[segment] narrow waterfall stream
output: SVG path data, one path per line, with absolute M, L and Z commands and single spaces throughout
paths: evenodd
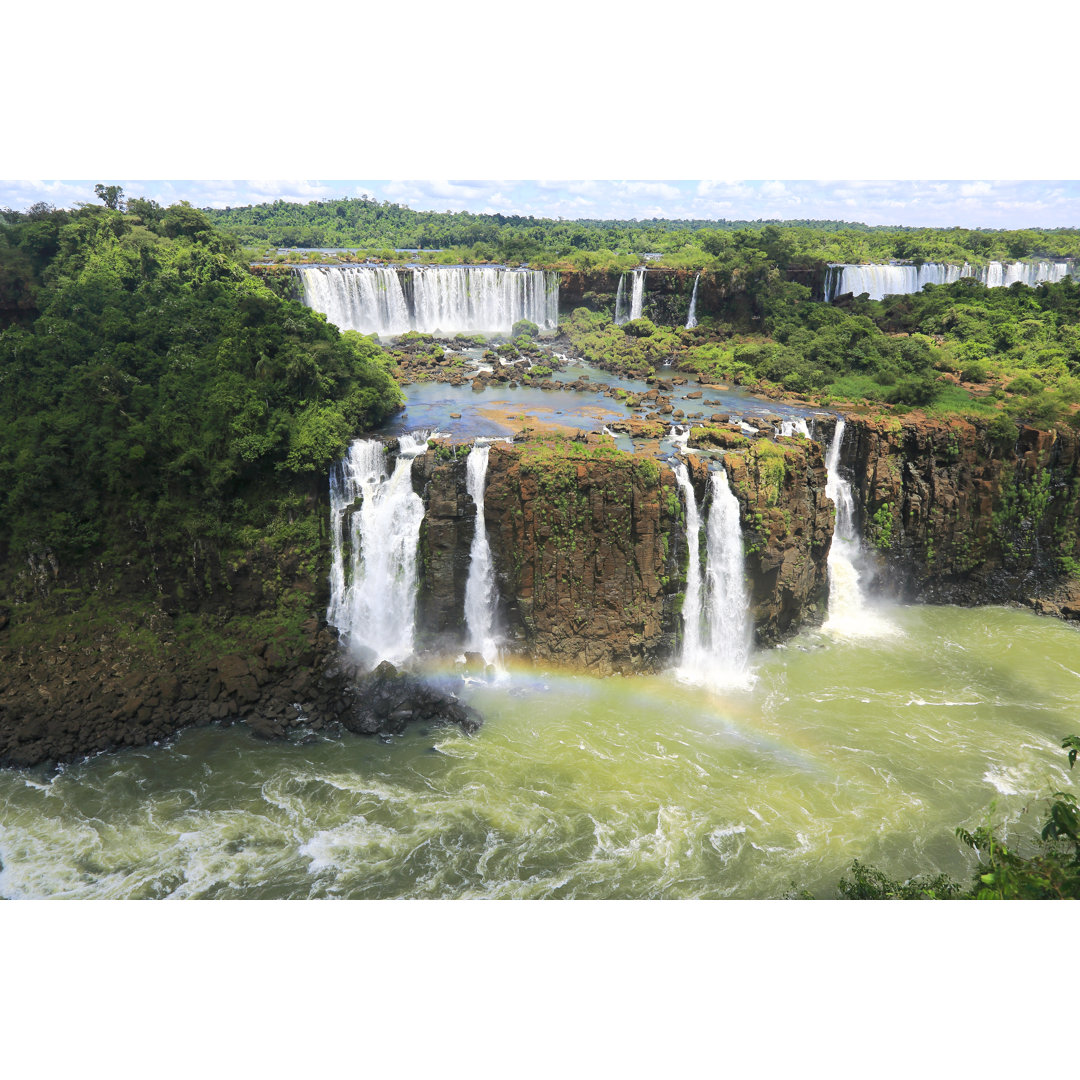
M 614 321 L 616 325 L 621 325 L 625 323 L 627 319 L 624 309 L 625 303 L 625 274 L 621 274 L 617 288 Z
M 828 559 L 829 589 L 829 614 L 823 628 L 826 632 L 842 637 L 885 636 L 893 632 L 891 624 L 868 610 L 861 578 L 860 566 L 865 560 L 855 521 L 854 501 L 850 482 L 840 473 L 840 457 L 846 421 L 838 419 L 826 458 L 827 477 L 826 494 L 834 502 L 836 509 L 834 533 Z
M 344 458 L 332 471 L 330 481 L 332 560 L 330 601 L 326 621 L 338 630 L 349 651 L 360 660 L 400 662 L 412 655 L 417 581 L 416 552 L 424 510 L 423 501 L 412 489 L 411 470 L 412 460 L 427 447 L 428 431 L 399 437 L 398 457 L 388 474 L 385 443 L 375 440 L 356 440 Z M 349 551 L 346 556 L 346 527 Z
M 686 326 L 687 329 L 692 329 L 698 325 L 696 314 L 696 304 L 698 285 L 700 272 L 695 275 L 694 282 Z
M 706 559 L 702 568 L 700 545 L 701 515 L 686 466 L 679 462 L 674 466 L 677 481 L 685 499 L 689 556 L 683 614 L 684 633 L 682 653 L 677 671 L 679 679 L 719 691 L 749 687 L 754 681 L 747 669 L 751 646 L 751 628 L 749 620 L 749 599 L 746 588 L 739 502 L 731 490 L 725 470 L 721 466 L 710 474 L 709 508 L 706 527 Z
M 645 269 L 637 269 L 633 271 L 633 277 L 631 301 L 630 320 L 634 320 L 642 317 L 645 274 Z
M 481 654 L 486 665 L 495 665 L 498 669 L 499 659 L 498 642 L 494 633 L 497 596 L 492 556 L 485 523 L 484 494 L 490 447 L 486 441 L 478 439 L 469 453 L 466 464 L 467 471 L 466 482 L 467 490 L 475 505 L 475 529 L 470 551 L 470 565 L 465 594 L 465 611 L 469 650 Z

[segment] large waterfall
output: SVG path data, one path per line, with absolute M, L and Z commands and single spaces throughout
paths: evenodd
M 633 278 L 631 300 L 630 320 L 641 318 L 642 315 L 645 274 L 645 269 L 637 269 L 633 271 Z
M 1011 263 L 991 262 L 984 266 L 931 263 L 901 265 L 897 264 L 830 264 L 826 277 L 824 299 L 828 302 L 843 294 L 851 293 L 856 296 L 868 292 L 870 299 L 879 300 L 888 295 L 918 293 L 927 284 L 950 284 L 964 278 L 974 278 L 988 287 L 1003 287 L 1018 282 L 1031 286 L 1045 282 L 1054 283 L 1076 272 L 1075 263 L 1066 261 L 1052 262 L 1048 261 L 1018 262 Z
M 828 558 L 829 596 L 829 613 L 823 629 L 839 637 L 881 636 L 894 632 L 894 627 L 867 609 L 861 578 L 863 573 L 859 567 L 865 564 L 865 556 L 859 539 L 855 517 L 854 500 L 851 484 L 840 472 L 840 457 L 846 421 L 838 419 L 826 458 L 827 477 L 826 494 L 834 502 L 836 513 L 833 537 Z
M 743 547 L 738 500 L 731 491 L 726 473 L 721 466 L 710 474 L 710 504 L 706 528 L 706 557 L 703 571 L 700 555 L 701 515 L 686 466 L 681 462 L 675 464 L 674 471 L 685 501 L 689 555 L 686 589 L 682 613 L 684 630 L 682 653 L 677 673 L 684 680 L 721 690 L 749 684 L 747 665 L 751 644 L 751 629 L 748 616 L 749 600 L 745 584 Z
M 482 654 L 486 665 L 498 664 L 498 644 L 494 632 L 497 597 L 491 551 L 486 529 L 484 502 L 485 483 L 490 446 L 478 439 L 468 455 L 466 466 L 466 488 L 475 505 L 475 528 L 470 553 L 470 565 L 465 594 L 465 614 L 468 633 L 468 649 Z
M 696 302 L 700 272 L 695 275 L 686 328 L 690 329 L 697 326 L 696 307 Z
M 340 328 L 392 337 L 410 331 L 456 333 L 510 333 L 515 322 L 527 318 L 543 330 L 558 329 L 558 273 L 552 272 L 485 267 L 417 267 L 401 269 L 365 266 L 343 267 L 300 267 L 305 303 Z
M 413 491 L 411 477 L 412 460 L 426 448 L 428 432 L 400 436 L 398 455 L 391 472 L 387 471 L 386 445 L 376 440 L 353 441 L 344 459 L 331 471 L 330 486 L 332 561 L 327 622 L 338 630 L 343 641 L 359 659 L 399 662 L 411 655 L 413 646 L 417 578 L 416 553 L 424 507 L 420 496 Z

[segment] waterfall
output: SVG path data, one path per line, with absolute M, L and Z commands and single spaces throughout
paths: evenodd
M 691 432 L 691 427 L 688 423 L 684 430 L 678 430 L 673 424 L 670 428 L 668 437 L 670 442 L 674 444 L 676 453 L 695 453 L 695 451 L 688 449 L 688 443 Z
M 907 264 L 830 264 L 826 276 L 824 299 L 829 303 L 839 295 L 868 293 L 870 299 L 879 300 L 886 296 L 920 292 L 926 284 L 951 284 L 963 278 L 972 277 L 988 287 L 1003 287 L 1019 282 L 1032 287 L 1038 284 L 1059 282 L 1067 275 L 1076 273 L 1075 264 L 1069 261 L 1054 262 L 1043 260 L 1031 262 L 1019 261 L 1007 264 L 995 261 L 981 267 L 974 267 L 967 263 L 960 265 L 939 263 Z
M 332 567 L 330 576 L 331 594 L 326 621 L 337 630 L 351 652 L 362 659 L 366 653 L 398 663 L 412 654 L 417 580 L 416 551 L 424 509 L 422 499 L 413 491 L 411 479 L 412 460 L 427 447 L 428 432 L 400 436 L 398 456 L 389 474 L 385 445 L 377 440 L 356 440 L 330 474 Z M 348 565 L 346 559 L 346 526 L 348 530 Z
M 630 320 L 641 318 L 642 314 L 644 282 L 645 278 L 645 269 L 635 269 L 633 273 L 632 293 L 631 300 Z
M 796 418 L 798 419 L 781 421 L 780 430 L 781 436 L 791 437 L 798 433 L 810 439 L 810 433 L 805 419 L 801 418 Z
M 855 521 L 854 500 L 851 483 L 840 474 L 840 456 L 846 422 L 839 418 L 826 457 L 827 480 L 826 495 L 834 502 L 836 513 L 833 538 L 828 557 L 829 595 L 829 613 L 823 629 L 840 637 L 880 636 L 895 632 L 892 626 L 866 609 L 858 566 L 864 559 Z
M 498 665 L 498 643 L 494 635 L 497 595 L 491 551 L 486 530 L 484 503 L 485 482 L 490 448 L 487 442 L 478 439 L 468 455 L 466 465 L 466 487 L 475 504 L 475 527 L 470 553 L 470 565 L 465 594 L 465 614 L 468 633 L 468 649 L 482 654 L 486 665 Z
M 411 330 L 430 333 L 510 333 L 515 322 L 527 318 L 543 330 L 558 329 L 558 273 L 485 267 L 418 267 L 403 269 L 363 266 L 358 267 L 300 267 L 305 304 L 327 316 L 328 321 L 341 328 L 393 337 Z
M 684 633 L 682 653 L 677 673 L 684 680 L 720 690 L 749 685 L 750 679 L 746 669 L 751 647 L 751 628 L 748 615 L 749 599 L 745 584 L 743 547 L 739 502 L 730 489 L 726 472 L 721 466 L 710 474 L 710 502 L 706 530 L 706 557 L 703 571 L 700 556 L 700 536 L 701 516 L 686 466 L 680 462 L 674 465 L 676 478 L 685 499 L 689 556 L 683 614 Z
M 615 325 L 623 325 L 627 320 L 624 310 L 625 280 L 625 274 L 621 274 L 617 289 L 615 314 L 614 319 Z
M 686 328 L 690 329 L 697 326 L 696 309 L 696 301 L 700 271 L 695 275 Z
M 403 334 L 412 328 L 408 307 L 396 269 L 378 267 L 305 267 L 300 270 L 305 305 L 326 315 L 328 321 L 343 330 L 350 329 L 366 334 L 374 333 L 384 336 Z

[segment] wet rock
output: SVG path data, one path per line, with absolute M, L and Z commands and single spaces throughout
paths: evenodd
M 347 690 L 349 702 L 347 711 L 341 718 L 343 726 L 354 733 L 391 735 L 401 733 L 410 723 L 419 722 L 440 726 L 455 724 L 469 734 L 478 730 L 482 722 L 479 713 L 459 701 L 453 694 L 442 691 L 417 677 L 398 671 L 389 661 L 382 661 L 375 670 Z

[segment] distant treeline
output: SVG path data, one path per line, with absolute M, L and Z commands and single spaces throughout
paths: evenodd
M 308 247 L 355 248 L 392 257 L 394 248 L 442 249 L 446 261 L 515 261 L 579 267 L 631 265 L 646 253 L 659 253 L 667 265 L 718 268 L 764 262 L 784 268 L 831 262 L 886 262 L 892 259 L 959 263 L 1044 257 L 1080 258 L 1080 229 L 977 230 L 878 226 L 831 221 L 642 220 L 563 220 L 466 212 L 415 211 L 401 205 L 365 197 L 302 203 L 280 202 L 205 212 L 214 223 L 249 247 L 273 248 Z

